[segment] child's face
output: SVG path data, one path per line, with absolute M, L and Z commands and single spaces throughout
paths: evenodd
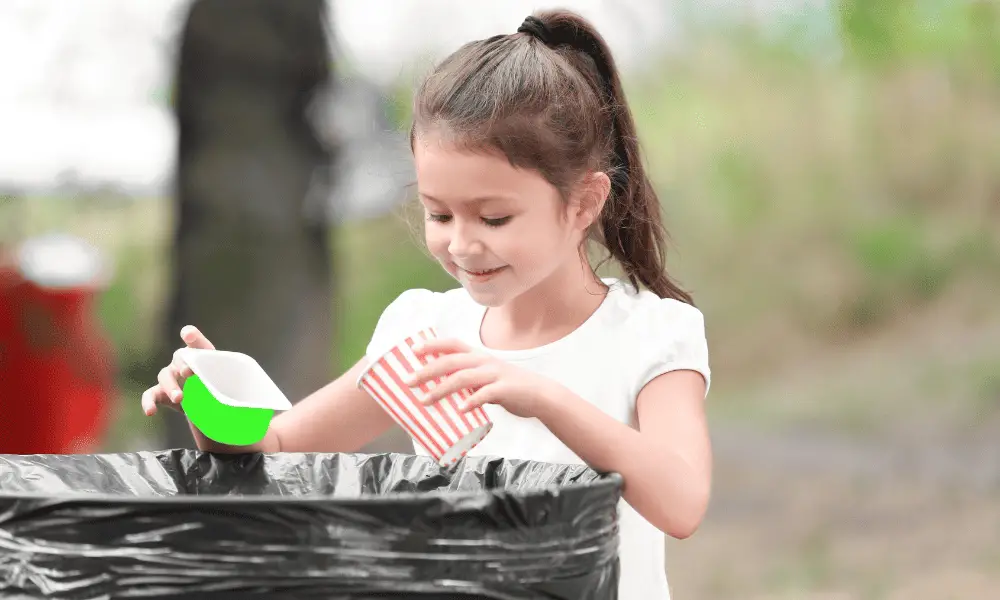
M 433 139 L 425 141 L 418 138 L 413 147 L 419 193 L 426 217 L 425 236 L 428 248 L 445 269 L 462 284 L 476 302 L 489 307 L 501 306 L 544 281 L 562 268 L 580 268 L 579 248 L 588 223 L 571 204 L 563 201 L 555 188 L 536 172 L 516 169 L 501 155 L 458 151 Z

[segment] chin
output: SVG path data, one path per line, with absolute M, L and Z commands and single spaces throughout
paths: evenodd
M 522 294 L 524 291 L 519 285 L 510 285 L 511 282 L 498 281 L 491 285 L 475 284 L 458 278 L 461 285 L 475 302 L 482 306 L 490 308 L 497 308 L 508 304 Z M 505 283 L 509 285 L 502 285 Z
M 495 308 L 502 306 L 511 300 L 509 295 L 505 294 L 498 290 L 495 291 L 491 290 L 487 291 L 469 286 L 463 284 L 464 289 L 468 292 L 471 298 L 478 304 L 484 307 Z

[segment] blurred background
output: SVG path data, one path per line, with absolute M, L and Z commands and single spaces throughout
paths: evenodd
M 713 504 L 703 528 L 690 540 L 668 543 L 669 574 L 677 598 L 967 599 L 1000 597 L 1000 3 L 994 0 L 566 0 L 558 4 L 593 18 L 619 57 L 672 236 L 671 267 L 706 315 L 714 378 L 709 404 L 717 465 Z M 295 401 L 359 360 L 381 310 L 405 288 L 453 288 L 454 282 L 426 257 L 406 211 L 413 177 L 406 137 L 411 89 L 432 63 L 467 40 L 512 31 L 542 2 L 433 1 L 101 0 L 8 0 L 0 5 L 0 387 L 0 453 L 122 452 L 191 445 L 183 421 L 142 415 L 139 398 L 179 344 L 179 326 L 194 322 L 220 347 L 251 353 Z M 405 438 L 393 431 L 369 450 L 406 449 Z

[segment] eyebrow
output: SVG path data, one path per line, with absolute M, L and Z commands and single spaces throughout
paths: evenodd
M 469 202 L 476 204 L 480 204 L 491 201 L 513 201 L 514 199 L 507 196 L 488 195 L 484 196 L 481 196 L 470 198 Z M 445 204 L 445 202 L 425 193 L 419 192 L 420 195 L 430 201 Z

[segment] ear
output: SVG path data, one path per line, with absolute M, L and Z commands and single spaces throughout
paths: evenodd
M 573 216 L 579 229 L 585 230 L 598 221 L 604 205 L 610 195 L 611 187 L 610 179 L 606 173 L 598 171 L 587 174 L 577 186 L 573 207 Z

